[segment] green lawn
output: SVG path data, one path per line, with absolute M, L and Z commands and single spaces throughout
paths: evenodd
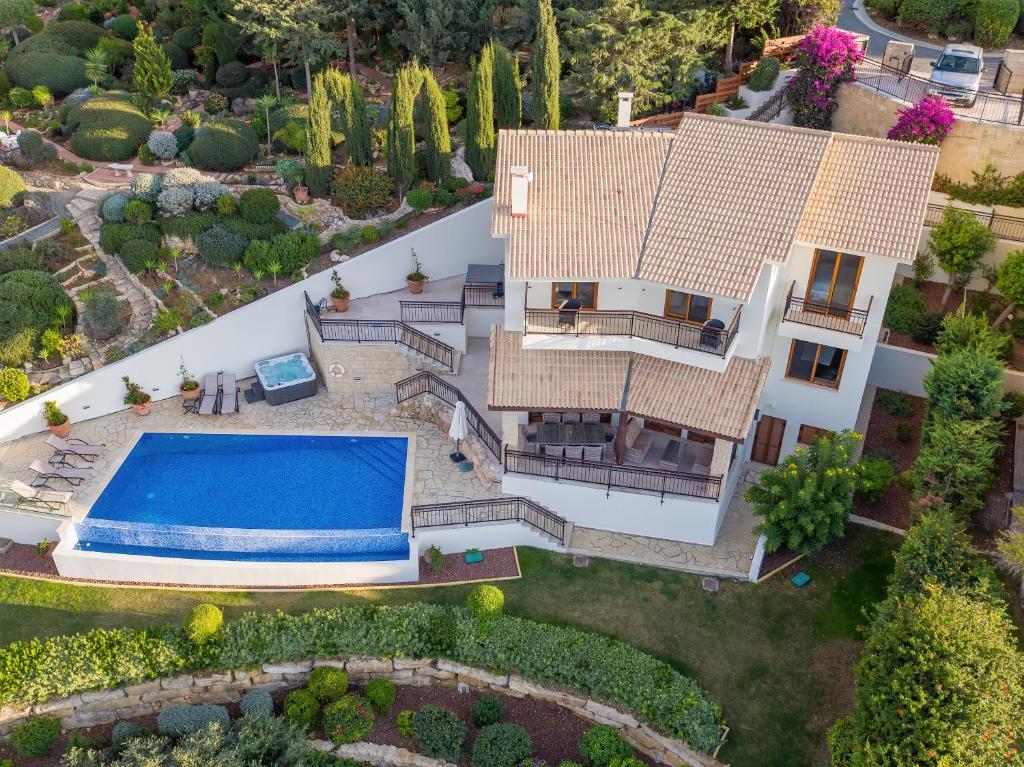
M 845 540 L 800 565 L 814 577 L 810 585 L 799 591 L 781 576 L 759 586 L 724 582 L 718 595 L 702 592 L 699 578 L 675 572 L 598 560 L 585 569 L 574 568 L 570 558 L 537 550 L 520 549 L 523 579 L 503 582 L 508 612 L 544 621 L 575 625 L 617 636 L 659 656 L 696 678 L 722 706 L 732 732 L 719 758 L 737 767 L 828 765 L 824 734 L 831 723 L 851 706 L 852 668 L 859 650 L 856 634 L 862 607 L 879 599 L 898 537 L 853 526 Z M 74 587 L 0 577 L 0 643 L 97 627 L 140 626 L 161 622 L 177 622 L 197 600 L 221 604 L 229 616 L 250 610 L 304 611 L 315 607 L 367 601 L 393 604 L 410 601 L 461 602 L 469 587 L 280 593 L 238 592 L 202 592 Z

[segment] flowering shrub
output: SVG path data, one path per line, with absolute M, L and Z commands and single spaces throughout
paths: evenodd
M 943 97 L 936 95 L 926 95 L 916 104 L 898 111 L 897 123 L 887 132 L 887 138 L 893 140 L 938 145 L 946 138 L 955 122 L 955 116 L 949 105 Z
M 147 141 L 147 146 L 152 153 L 158 158 L 162 160 L 170 160 L 174 158 L 178 151 L 177 142 L 173 134 L 167 131 L 154 130 L 150 135 Z
M 354 695 L 346 696 L 326 706 L 323 712 L 323 728 L 328 739 L 336 744 L 353 743 L 361 741 L 368 735 L 373 726 L 374 717 L 369 702 L 364 698 Z
M 795 125 L 830 130 L 832 117 L 837 105 L 837 94 L 840 84 L 853 81 L 855 77 L 855 65 L 863 59 L 863 53 L 858 46 L 854 35 L 837 28 L 817 25 L 801 41 L 795 58 L 797 73 L 787 87 L 787 100 L 793 112 Z

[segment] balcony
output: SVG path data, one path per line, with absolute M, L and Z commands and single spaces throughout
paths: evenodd
M 737 311 L 729 325 L 725 327 L 720 320 L 712 320 L 702 325 L 696 325 L 669 318 L 635 311 L 533 309 L 525 309 L 525 334 L 622 337 L 640 339 L 661 343 L 676 349 L 685 349 L 725 358 L 738 332 L 741 310 Z
M 866 308 L 858 309 L 839 303 L 814 301 L 795 295 L 796 284 L 794 280 L 787 295 L 783 319 L 784 323 L 794 323 L 843 334 L 855 336 L 859 339 L 863 337 L 874 297 L 869 297 Z

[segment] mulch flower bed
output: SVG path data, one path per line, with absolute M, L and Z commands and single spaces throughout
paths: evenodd
M 801 555 L 792 551 L 785 547 L 781 547 L 774 552 L 765 554 L 762 560 L 761 566 L 757 576 L 758 581 L 772 574 L 777 574 L 779 570 L 797 561 Z
M 419 560 L 419 581 L 388 584 L 318 584 L 306 586 L 245 586 L 244 590 L 290 590 L 359 588 L 442 585 L 470 581 L 484 581 L 517 578 L 521 575 L 514 547 L 483 550 L 484 558 L 480 563 L 466 564 L 463 552 L 444 554 L 444 566 L 435 574 L 421 556 Z M 192 585 L 74 579 L 60 576 L 50 553 L 40 555 L 34 545 L 13 544 L 7 552 L 0 554 L 0 574 L 86 584 L 93 583 L 108 585 L 181 588 L 194 591 L 196 586 Z M 223 588 L 238 591 L 239 586 L 224 586 Z M 217 584 L 212 584 L 207 588 L 217 588 Z

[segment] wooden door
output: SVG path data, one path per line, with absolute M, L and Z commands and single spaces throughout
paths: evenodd
M 773 466 L 777 465 L 780 455 L 782 441 L 786 426 L 786 420 L 762 414 L 755 432 L 754 442 L 751 454 L 752 461 Z

